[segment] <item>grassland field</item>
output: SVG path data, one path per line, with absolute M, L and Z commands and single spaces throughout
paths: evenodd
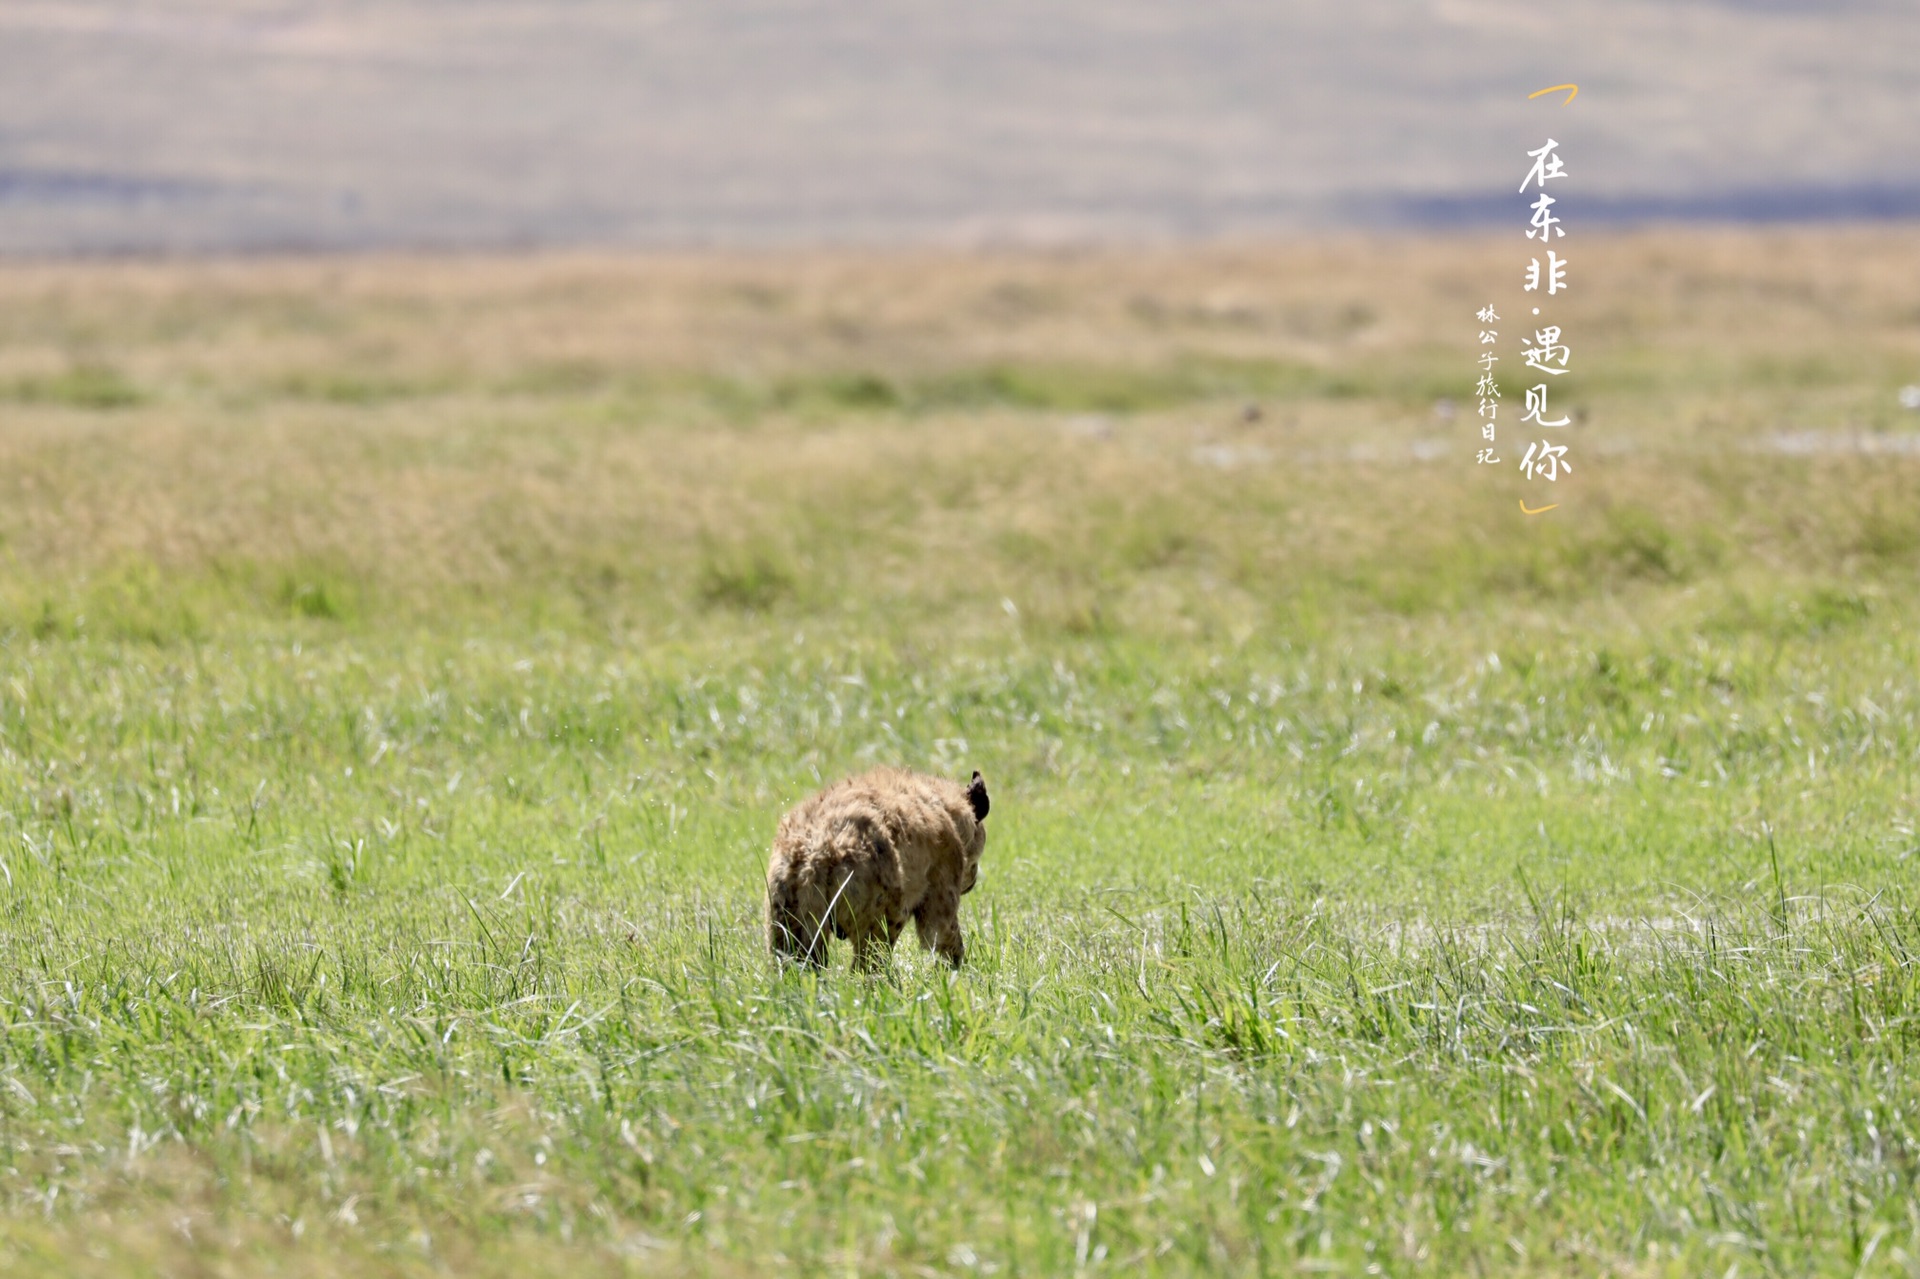
M 1914 889 L 1920 818 L 1920 420 L 1897 395 L 1920 376 L 1920 230 L 1898 227 L 1589 236 L 1554 316 L 1571 346 L 1572 473 L 1552 488 L 1474 461 L 1475 309 L 1521 315 L 1516 238 L 1337 240 L 1124 251 L 11 263 L 0 267 L 0 1273 L 29 1275 L 1276 1274 L 1858 1275 L 1920 1272 L 1920 915 Z M 779 812 L 823 782 L 878 761 L 989 778 L 994 814 L 959 974 L 904 943 L 881 978 L 776 971 L 759 936 L 766 848 Z

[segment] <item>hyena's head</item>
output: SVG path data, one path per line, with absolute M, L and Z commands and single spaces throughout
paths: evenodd
M 972 836 L 965 849 L 960 892 L 964 894 L 972 890 L 977 880 L 979 860 L 986 840 L 984 821 L 989 811 L 990 804 L 985 782 L 977 770 L 972 773 L 971 782 L 966 791 L 966 797 L 974 817 Z

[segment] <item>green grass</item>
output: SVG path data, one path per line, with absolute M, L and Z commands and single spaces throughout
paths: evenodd
M 1745 447 L 1777 425 L 1730 385 L 1673 393 L 1684 352 L 1601 402 L 1634 452 L 1593 452 L 1561 518 L 1525 522 L 1465 458 L 1353 464 L 1332 442 L 1392 448 L 1426 436 L 1365 351 L 1327 356 L 1301 388 L 1249 383 L 1270 366 L 1177 350 L 1144 373 L 1058 354 L 745 377 L 721 366 L 659 372 L 655 399 L 593 373 L 504 389 L 337 365 L 337 383 L 215 371 L 202 386 L 138 332 L 124 337 L 141 401 L 23 400 L 0 482 L 0 1272 L 63 1274 L 1911 1274 L 1920 1263 L 1920 900 L 1920 550 L 1912 455 L 1800 458 Z M 777 816 L 823 781 L 882 760 L 989 780 L 994 804 L 963 970 L 952 975 L 905 942 L 881 978 L 776 971 L 760 942 L 761 876 Z M 1168 341 L 1307 314 L 1315 342 L 1365 330 L 1360 311 L 1182 305 L 1118 308 Z M 1876 347 L 1842 324 L 1793 366 L 1870 400 Z
M 80 362 L 55 375 L 20 379 L 11 385 L 0 389 L 0 399 L 29 404 L 56 404 L 88 409 L 109 409 L 124 408 L 139 404 L 146 398 L 142 390 L 117 369 L 97 363 Z
M 64 1222 L 100 1222 L 101 1273 L 155 1249 L 178 1266 L 292 1250 L 477 1264 L 494 1239 L 537 1239 L 544 1265 L 887 1268 L 1058 1273 L 1086 1264 L 1189 1272 L 1321 1264 L 1454 1274 L 1465 1268 L 1822 1271 L 1914 1247 L 1915 1033 L 1912 623 L 1870 617 L 1845 627 L 1717 639 L 1689 626 L 1596 650 L 1583 635 L 1496 659 L 1462 635 L 1431 649 L 1170 654 L 1121 642 L 944 654 L 930 662 L 748 631 L 728 652 L 639 653 L 551 638 L 362 637 L 309 626 L 221 645 L 14 641 L 0 707 L 9 799 L 1 1110 L 11 1255 L 23 1266 Z M 969 969 L 953 978 L 905 949 L 887 980 L 774 973 L 759 950 L 757 882 L 773 817 L 822 776 L 872 757 L 987 771 L 997 787 L 984 884 L 968 904 Z

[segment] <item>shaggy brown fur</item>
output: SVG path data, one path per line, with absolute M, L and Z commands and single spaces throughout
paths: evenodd
M 831 786 L 785 814 L 774 839 L 767 881 L 768 945 L 774 955 L 822 967 L 832 936 L 852 941 L 856 969 L 872 969 L 912 919 L 920 942 L 957 968 L 963 960 L 964 942 L 958 919 L 959 898 L 975 886 L 989 805 L 985 784 L 977 770 L 968 785 L 895 768 L 880 768 Z

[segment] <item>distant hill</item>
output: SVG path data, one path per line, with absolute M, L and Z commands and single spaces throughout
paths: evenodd
M 1919 5 L 1686 0 L 1549 3 L 1502 0 L 964 0 L 635 0 L 346 0 L 342 3 L 11 1 L 0 6 L 0 252 L 13 254 L 589 244 L 776 244 L 1153 239 L 1298 229 L 1477 223 L 1512 216 L 1526 147 L 1557 136 L 1572 175 L 1561 193 L 1569 219 L 1910 217 L 1920 214 Z M 1565 80 L 1582 86 L 1572 106 L 1525 94 Z

